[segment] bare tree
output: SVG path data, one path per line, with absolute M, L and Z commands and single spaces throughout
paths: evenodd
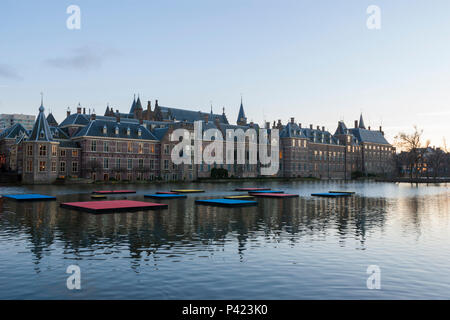
M 407 157 L 407 163 L 410 170 L 410 178 L 413 179 L 413 174 L 415 171 L 417 179 L 419 168 L 419 164 L 421 160 L 421 155 L 420 151 L 421 143 L 421 138 L 424 130 L 419 130 L 415 125 L 413 134 L 408 134 L 401 131 L 395 138 L 395 144 L 402 150 L 406 151 L 408 156 Z

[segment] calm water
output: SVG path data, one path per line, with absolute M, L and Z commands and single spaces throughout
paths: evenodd
M 90 192 L 95 189 L 130 188 L 138 190 L 136 195 L 120 195 L 108 197 L 143 200 L 143 194 L 156 190 L 170 190 L 171 185 L 81 186 L 50 186 L 0 187 L 0 194 L 34 192 L 57 196 L 57 201 L 28 203 L 0 200 L 0 299 L 120 299 L 418 299 L 450 299 L 450 237 L 449 188 L 445 185 L 417 186 L 382 183 L 291 182 L 287 183 L 273 182 L 264 185 L 301 195 L 298 199 L 260 199 L 258 207 L 236 208 L 220 208 L 194 205 L 195 199 L 235 194 L 233 188 L 256 184 L 203 184 L 176 186 L 203 188 L 207 193 L 188 195 L 188 199 L 160 201 L 169 204 L 169 210 L 96 215 L 58 208 L 61 201 L 90 200 Z M 81 268 L 81 291 L 68 290 L 66 286 L 66 267 L 74 264 Z M 356 190 L 355 197 L 344 199 L 312 198 L 309 193 L 327 191 L 334 189 Z M 366 285 L 368 265 L 378 265 L 381 270 L 381 290 L 368 290 Z

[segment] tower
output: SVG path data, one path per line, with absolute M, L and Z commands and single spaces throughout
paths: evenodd
M 247 125 L 247 119 L 245 115 L 244 108 L 243 109 L 242 95 L 241 98 L 241 102 L 238 115 L 237 121 L 237 125 L 239 125 L 243 126 Z

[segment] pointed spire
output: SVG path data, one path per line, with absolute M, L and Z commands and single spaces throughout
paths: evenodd
M 362 129 L 366 129 L 363 119 L 362 113 L 361 112 L 359 123 L 359 128 Z
M 246 118 L 243 106 L 242 95 L 241 96 L 241 102 L 238 115 L 237 122 L 238 125 L 246 125 L 247 123 L 247 118 Z
M 28 141 L 53 141 L 53 140 L 49 125 L 45 116 L 44 111 L 43 100 L 43 96 L 41 92 L 41 105 L 39 108 L 39 113 L 30 135 L 28 139 Z

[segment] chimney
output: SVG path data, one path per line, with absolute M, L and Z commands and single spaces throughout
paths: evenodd
M 270 122 L 266 122 L 265 125 L 265 129 L 270 129 Z
M 96 115 L 94 111 L 91 115 L 91 120 L 96 120 Z
M 369 125 L 368 128 L 369 132 L 371 129 L 371 127 Z
M 294 122 L 294 117 L 291 117 L 291 124 L 294 124 L 295 120 Z
M 324 132 L 325 131 L 325 127 L 323 125 L 322 127 L 322 131 Z
M 86 108 L 83 108 L 83 114 L 86 114 Z
M 358 128 L 358 120 L 355 120 L 354 125 L 355 128 Z
M 302 128 L 302 124 L 300 123 L 298 124 L 299 128 Z
M 71 113 L 70 108 L 68 108 L 67 111 L 67 117 L 69 117 Z M 381 128 L 381 127 L 380 126 L 380 128 Z
M 310 128 L 312 131 L 313 128 L 313 124 L 310 124 Z
M 77 107 L 77 114 L 81 114 L 81 107 Z
M 379 131 L 382 132 L 382 126 L 379 126 Z
M 156 98 L 155 103 L 155 108 L 158 107 L 158 100 Z
M 143 125 L 143 118 L 141 118 L 143 117 L 139 118 L 139 124 L 142 125 Z
M 119 123 L 120 123 L 120 114 L 117 109 L 116 116 L 116 122 Z
M 207 123 L 208 123 L 209 117 L 208 113 L 207 115 L 206 113 L 204 116 L 204 122 Z
M 320 126 L 318 124 L 316 128 L 318 129 L 316 130 L 320 130 Z

